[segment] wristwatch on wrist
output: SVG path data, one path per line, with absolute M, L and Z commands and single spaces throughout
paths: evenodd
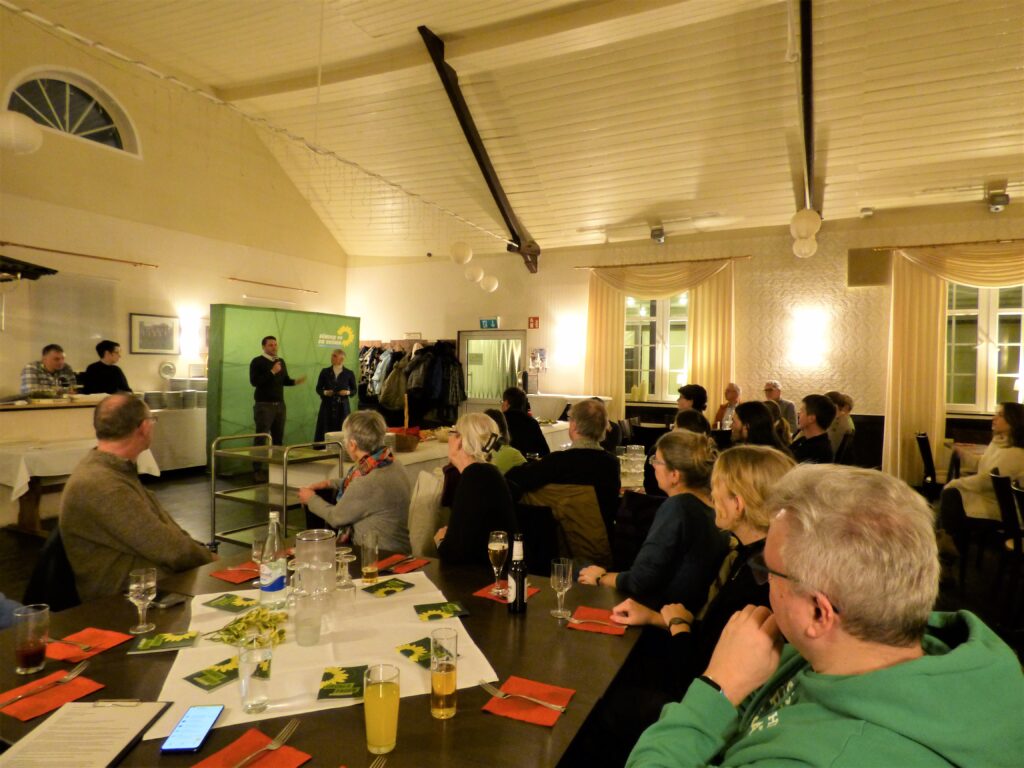
M 684 618 L 679 616 L 675 616 L 668 621 L 668 625 L 670 628 L 674 626 L 681 625 L 692 626 L 692 623 L 688 620 Z

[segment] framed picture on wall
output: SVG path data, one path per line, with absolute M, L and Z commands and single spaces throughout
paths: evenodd
M 180 322 L 178 317 L 130 313 L 130 354 L 151 354 L 174 355 L 180 354 Z

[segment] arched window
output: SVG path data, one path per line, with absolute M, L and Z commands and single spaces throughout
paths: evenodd
M 36 76 L 22 83 L 12 92 L 7 106 L 9 110 L 22 113 L 43 126 L 117 149 L 136 152 L 136 144 L 126 117 L 113 101 L 99 96 L 100 89 L 77 78 L 45 72 L 45 76 Z

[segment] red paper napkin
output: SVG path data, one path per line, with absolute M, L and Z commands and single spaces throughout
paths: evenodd
M 590 623 L 584 624 L 575 624 L 569 623 L 568 627 L 572 629 L 605 634 L 616 635 L 624 635 L 626 630 L 626 625 L 608 626 Z M 602 609 L 583 606 L 579 606 L 573 614 L 574 618 L 581 619 L 590 619 L 611 622 L 611 611 L 608 609 Z
M 47 645 L 46 656 L 52 659 L 74 662 L 78 662 L 96 655 L 131 639 L 134 636 L 119 632 L 94 628 L 87 628 L 67 636 L 65 639 L 93 646 L 92 650 L 85 651 L 71 644 L 54 641 Z
M 492 583 L 473 593 L 474 596 L 481 597 L 501 603 L 507 603 L 505 595 L 495 595 L 491 594 L 494 584 Z M 527 592 L 527 599 L 540 592 L 540 588 L 529 586 Z M 507 589 L 507 580 L 502 580 L 497 583 L 503 589 Z
M 506 717 L 549 727 L 554 725 L 562 713 L 522 699 L 493 697 L 484 705 L 483 710 Z M 549 685 L 511 675 L 500 688 L 505 692 L 532 696 L 556 705 L 567 706 L 576 690 Z
M 64 704 L 82 698 L 106 686 L 81 675 L 66 683 L 62 684 L 10 704 L 1 710 L 5 714 L 12 716 L 24 722 L 57 709 Z M 58 670 L 49 675 L 0 694 L 0 700 L 26 692 L 38 685 L 62 678 L 68 670 Z
M 241 566 L 237 566 L 216 571 L 209 574 L 210 576 L 235 584 L 251 581 L 259 577 L 259 568 L 253 563 L 248 563 Z
M 409 555 L 397 554 L 380 560 L 375 564 L 379 571 L 387 569 L 394 573 L 407 573 L 423 566 L 430 562 L 428 558 L 420 558 L 409 561 L 397 566 L 393 565 L 409 557 Z
M 195 764 L 193 768 L 231 768 L 252 753 L 270 743 L 272 739 L 257 729 L 250 729 L 239 738 L 224 748 Z M 278 749 L 262 753 L 255 761 L 249 764 L 252 768 L 295 768 L 310 760 L 312 756 L 286 744 Z

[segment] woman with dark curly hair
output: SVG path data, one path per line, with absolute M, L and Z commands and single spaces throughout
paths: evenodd
M 688 384 L 678 389 L 679 395 L 677 402 L 678 410 L 685 410 L 692 409 L 703 413 L 707 409 L 708 398 L 707 391 L 703 386 L 696 384 Z

